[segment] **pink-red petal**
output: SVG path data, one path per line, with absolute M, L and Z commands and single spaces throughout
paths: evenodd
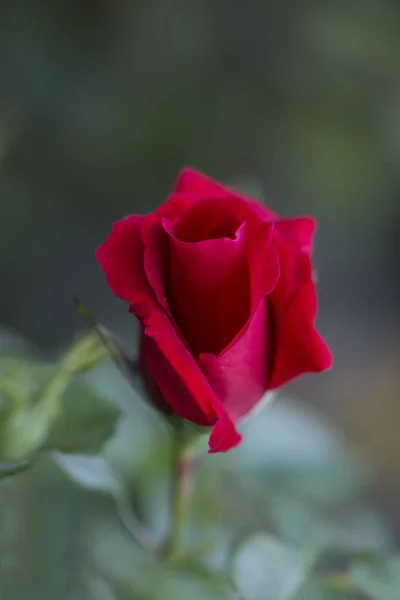
M 248 223 L 246 234 L 246 249 L 248 265 L 250 276 L 251 298 L 251 315 L 256 310 L 262 298 L 272 293 L 278 283 L 281 271 L 280 267 L 279 258 L 276 248 L 271 244 L 271 240 L 274 227 L 274 223 L 259 221 L 253 224 Z
M 226 413 L 234 423 L 249 412 L 259 401 L 267 388 L 271 348 L 269 341 L 269 316 L 267 304 L 263 299 L 254 315 L 244 335 L 226 352 L 219 356 L 214 356 L 209 354 L 200 356 L 198 362 L 218 397 Z
M 188 344 L 195 356 L 201 353 L 217 354 L 229 344 L 247 320 L 249 313 L 249 297 L 248 274 L 246 262 L 244 226 L 237 231 L 236 239 L 210 239 L 194 243 L 188 243 L 176 238 L 169 228 L 169 240 L 170 244 L 168 278 L 168 298 L 171 311 Z M 168 221 L 163 226 L 169 227 Z
M 292 247 L 286 244 L 280 243 L 275 246 L 275 249 L 278 257 L 280 272 L 278 280 L 268 299 L 273 313 L 273 318 L 275 323 L 279 322 L 285 311 L 287 303 L 294 289 L 296 281 L 295 275 L 297 251 Z
M 224 185 L 211 178 L 191 167 L 185 167 L 182 170 L 175 185 L 175 191 L 179 193 L 190 194 L 199 199 L 217 199 L 229 196 L 238 198 L 247 203 L 253 212 L 260 218 L 268 220 L 275 220 L 278 215 L 255 199 L 251 198 L 240 192 Z
M 184 167 L 179 174 L 178 179 L 174 186 L 175 192 L 182 194 L 190 194 L 199 199 L 214 199 L 222 196 L 226 196 L 226 189 L 223 185 L 211 178 L 191 167 Z
M 240 444 L 242 437 L 240 433 L 236 429 L 233 423 L 226 413 L 221 409 L 219 418 L 214 426 L 209 439 L 209 453 L 227 452 Z
M 174 370 L 169 361 L 161 351 L 154 339 L 148 335 L 144 335 L 143 342 L 143 349 L 146 369 L 152 374 L 153 379 L 157 386 L 157 390 L 153 390 L 153 395 L 156 394 L 156 402 L 160 403 L 157 392 L 158 389 L 161 396 L 174 413 L 197 424 L 207 426 L 212 424 L 215 420 L 206 415 L 196 401 L 191 390 L 185 383 L 181 374 Z
M 163 396 L 171 407 L 177 402 L 184 404 L 190 394 L 201 411 L 207 418 L 209 424 L 216 422 L 215 403 L 215 394 L 198 365 L 174 326 L 165 313 L 159 310 L 148 315 L 143 324 L 145 336 L 150 337 L 165 360 L 163 369 L 161 359 L 150 350 L 148 366 Z M 178 384 L 172 380 L 171 374 L 176 374 L 181 380 L 181 387 L 186 389 L 188 393 L 182 397 L 173 398 L 172 388 L 176 388 Z
M 159 303 L 169 315 L 171 315 L 166 292 L 166 276 L 168 272 L 169 254 L 169 244 L 168 236 L 159 219 L 155 214 L 150 214 L 143 218 L 142 232 L 144 245 L 145 246 L 143 259 L 144 263 L 144 268 L 147 279 Z
M 170 195 L 165 203 L 161 205 L 156 209 L 155 213 L 159 219 L 165 218 L 171 220 L 175 220 L 185 214 L 197 201 L 197 197 L 187 193 L 183 193 L 175 192 Z
M 106 275 L 108 285 L 117 296 L 126 301 L 131 301 L 136 298 L 148 295 L 152 296 L 152 291 L 148 283 L 143 266 L 144 246 L 142 236 L 142 216 L 130 216 L 113 224 L 112 233 L 108 235 L 107 240 L 96 250 L 96 257 Z
M 268 388 L 273 389 L 277 388 L 300 375 L 306 373 L 324 371 L 332 366 L 332 358 L 330 350 L 314 326 L 317 310 L 317 300 L 315 284 L 312 280 L 311 263 L 307 253 L 299 253 L 296 258 L 294 287 L 286 303 L 281 304 L 283 309 L 280 314 L 276 315 L 275 353 L 272 373 Z
M 317 224 L 316 220 L 310 216 L 303 216 L 305 217 L 280 219 L 276 223 L 276 231 L 278 234 L 280 240 L 295 247 L 299 250 L 305 251 L 311 253 L 313 249 L 313 242 Z
M 165 400 L 176 414 L 202 425 L 214 425 L 210 438 L 210 452 L 224 452 L 240 443 L 241 437 L 197 363 L 182 341 L 169 320 L 163 312 L 154 312 L 147 320 L 145 324 L 145 334 L 150 340 L 145 339 L 147 366 L 154 379 L 157 386 Z
M 174 235 L 181 240 L 187 242 L 199 242 L 212 239 L 225 238 L 223 237 L 234 239 L 237 230 L 251 213 L 246 203 L 235 198 L 225 196 L 217 199 L 203 199 L 194 204 L 180 219 L 174 226 Z
M 220 354 L 224 354 L 230 351 L 245 334 L 257 309 L 262 301 L 273 292 L 279 282 L 280 276 L 280 266 L 278 253 L 275 247 L 270 242 L 273 232 L 274 224 L 257 220 L 256 222 L 245 222 L 246 257 L 250 290 L 250 299 L 248 316 L 242 327 L 228 345 L 224 348 Z M 266 331 L 265 343 L 270 345 L 269 335 Z

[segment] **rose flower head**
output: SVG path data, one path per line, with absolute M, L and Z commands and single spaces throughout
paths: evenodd
M 158 396 L 174 413 L 199 425 L 212 426 L 209 442 L 210 453 L 226 451 L 236 446 L 242 439 L 236 428 L 237 422 L 253 409 L 267 390 L 274 390 L 303 373 L 323 371 L 332 365 L 331 351 L 314 326 L 317 309 L 317 301 L 311 257 L 316 222 L 312 217 L 282 218 L 262 204 L 211 179 L 191 168 L 184 168 L 169 198 L 153 214 L 132 215 L 114 224 L 112 232 L 98 249 L 96 255 L 112 291 L 131 306 L 129 310 L 138 318 L 143 331 L 140 361 L 145 371 L 144 376 Z

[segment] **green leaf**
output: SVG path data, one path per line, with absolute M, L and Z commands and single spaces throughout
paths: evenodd
M 304 580 L 306 568 L 304 561 L 294 549 L 283 544 L 280 540 L 265 534 L 258 534 L 249 538 L 242 543 L 233 559 L 233 578 L 236 585 L 245 600 L 292 600 Z
M 119 408 L 95 394 L 90 388 L 73 382 L 68 388 L 62 399 L 59 413 L 45 444 L 45 449 L 57 450 L 66 453 L 95 453 L 99 451 L 115 431 L 120 414 Z
M 375 564 L 356 564 L 350 571 L 350 580 L 355 590 L 364 593 L 370 600 L 398 600 L 400 587 L 400 556 L 396 555 L 380 561 Z
M 70 479 L 82 487 L 92 491 L 107 493 L 114 499 L 118 515 L 125 528 L 136 541 L 140 545 L 150 554 L 156 554 L 158 551 L 158 545 L 153 536 L 139 520 L 133 511 L 130 500 L 127 494 L 122 481 L 113 471 L 109 464 L 103 456 L 91 456 L 74 454 L 74 455 L 55 452 L 52 457 L 56 463 L 66 474 Z
M 13 476 L 25 471 L 30 467 L 31 463 L 30 461 L 17 461 L 19 462 L 8 463 L 0 462 L 0 480 L 6 477 Z
M 11 411 L 15 407 L 21 407 L 26 403 L 34 388 L 33 385 L 32 369 L 26 362 L 12 358 L 2 358 L 1 363 L 0 390 L 0 414 Z
M 51 421 L 51 417 L 47 415 L 40 415 L 29 408 L 23 408 L 12 411 L 5 419 L 0 422 L 0 459 L 5 462 L 17 462 L 27 460 L 32 456 L 37 453 L 47 436 Z
M 90 456 L 75 454 L 64 454 L 56 452 L 53 455 L 54 460 L 58 465 L 68 476 L 73 481 L 83 487 L 94 491 L 98 491 L 110 493 L 113 495 L 118 493 L 120 488 L 119 482 L 113 473 L 110 467 L 104 458 L 100 456 Z
M 91 333 L 81 338 L 70 348 L 61 361 L 59 370 L 65 373 L 71 374 L 82 373 L 91 369 L 99 364 L 109 356 L 107 350 L 103 345 L 95 332 L 91 332 Z
M 42 371 L 33 369 L 29 362 L 25 365 L 15 361 L 3 361 L 3 376 L 0 380 L 1 407 L 2 417 L 0 424 L 0 457 L 4 462 L 26 460 L 44 448 L 65 449 L 69 451 L 97 451 L 113 432 L 118 414 L 117 409 L 100 400 L 89 403 L 93 396 L 80 394 L 79 401 L 83 405 L 78 407 L 76 398 L 73 394 L 70 407 L 64 397 L 72 378 L 79 373 L 83 373 L 102 362 L 108 355 L 94 332 L 77 341 L 66 353 L 43 385 Z M 33 398 L 33 382 L 40 387 Z

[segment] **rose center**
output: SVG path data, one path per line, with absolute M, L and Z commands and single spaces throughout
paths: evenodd
M 168 232 L 170 249 L 167 288 L 168 302 L 175 320 L 195 356 L 205 353 L 217 355 L 232 341 L 249 316 L 249 280 L 245 248 L 245 224 L 240 222 L 235 215 L 210 212 L 206 216 L 199 211 L 197 220 L 183 219 Z

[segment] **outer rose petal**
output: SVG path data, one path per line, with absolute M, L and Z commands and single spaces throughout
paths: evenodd
M 216 199 L 228 196 L 240 198 L 249 204 L 254 212 L 262 219 L 274 220 L 278 217 L 274 212 L 254 199 L 247 196 L 238 191 L 225 186 L 200 172 L 190 167 L 183 168 L 175 185 L 175 191 L 179 193 L 189 194 L 199 199 Z
M 260 304 L 243 336 L 232 346 L 218 357 L 208 354 L 199 356 L 199 363 L 208 380 L 217 394 L 224 409 L 234 423 L 246 414 L 256 405 L 263 395 L 267 387 L 271 347 L 266 341 L 268 337 L 268 307 L 264 299 Z
M 254 223 L 246 222 L 246 257 L 249 276 L 250 294 L 250 308 L 248 318 L 246 322 L 227 347 L 223 350 L 221 354 L 228 352 L 245 335 L 253 317 L 259 306 L 261 301 L 273 291 L 279 283 L 280 273 L 280 265 L 277 250 L 270 242 L 274 227 L 273 223 L 258 220 Z M 265 331 L 265 345 L 270 344 L 269 340 L 270 332 Z
M 253 224 L 248 223 L 246 241 L 247 258 L 250 277 L 251 297 L 251 315 L 256 310 L 262 298 L 269 295 L 275 288 L 279 280 L 281 270 L 277 250 L 270 242 L 274 227 L 273 223 L 261 221 Z
M 144 335 L 142 351 L 144 354 L 145 367 L 149 370 L 165 402 L 169 405 L 173 412 L 182 417 L 200 425 L 208 426 L 214 424 L 215 418 L 211 419 L 205 414 L 197 403 L 191 391 L 185 384 L 181 376 L 172 367 L 153 339 L 147 335 Z M 152 396 L 157 395 L 157 390 L 152 390 Z
M 313 248 L 313 240 L 317 225 L 316 220 L 310 216 L 296 218 L 284 219 L 278 220 L 276 224 L 276 231 L 282 241 L 296 247 L 301 250 L 311 253 Z
M 177 414 L 192 419 L 201 424 L 215 424 L 216 432 L 210 436 L 210 451 L 226 451 L 238 443 L 240 438 L 214 391 L 191 354 L 179 336 L 176 330 L 165 314 L 160 311 L 155 311 L 145 320 L 145 335 L 149 337 L 153 343 L 147 345 L 146 354 L 149 369 L 157 385 L 166 401 Z M 175 396 L 174 393 L 182 393 L 182 396 Z M 218 444 L 218 450 L 212 449 Z
M 153 214 L 148 214 L 143 218 L 142 233 L 144 245 L 144 270 L 148 281 L 159 303 L 170 316 L 170 310 L 166 293 L 165 281 L 168 270 L 168 256 L 169 252 L 168 243 L 168 237 L 158 217 Z
M 276 315 L 277 319 L 276 328 L 276 347 L 272 375 L 267 389 L 274 389 L 302 374 L 310 372 L 318 372 L 330 368 L 332 364 L 332 357 L 328 347 L 315 328 L 314 323 L 317 311 L 317 304 L 316 289 L 311 274 L 311 262 L 306 253 L 299 253 L 296 258 L 294 278 L 294 287 L 287 302 L 282 305 L 283 309 L 280 315 Z
M 148 283 L 143 266 L 143 259 L 144 247 L 142 237 L 142 216 L 130 216 L 113 224 L 113 230 L 106 240 L 96 251 L 96 257 L 106 275 L 108 284 L 114 293 L 123 300 L 129 301 L 142 296 L 154 296 Z
M 199 199 L 214 199 L 222 196 L 226 196 L 227 191 L 222 184 L 216 181 L 191 167 L 184 167 L 180 173 L 174 188 L 177 193 L 190 194 Z
M 159 219 L 166 218 L 170 220 L 174 220 L 178 218 L 187 212 L 193 205 L 197 201 L 196 197 L 190 194 L 180 193 L 172 193 L 168 198 L 166 202 L 158 207 L 155 213 Z
M 280 274 L 278 281 L 269 298 L 269 301 L 273 311 L 273 321 L 277 324 L 283 316 L 290 296 L 294 289 L 295 285 L 295 272 L 297 252 L 294 248 L 286 244 L 281 243 L 276 245 L 276 250 L 279 256 Z
M 242 436 L 239 434 L 234 425 L 228 416 L 224 411 L 221 411 L 220 416 L 211 433 L 209 441 L 209 453 L 225 452 L 237 446 L 242 441 Z

